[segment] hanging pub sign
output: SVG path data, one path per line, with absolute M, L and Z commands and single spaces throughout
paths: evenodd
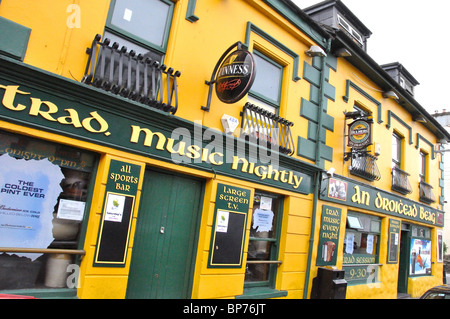
M 227 56 L 221 65 L 217 72 L 215 84 L 216 93 L 219 99 L 223 102 L 229 104 L 235 103 L 244 97 L 250 89 L 254 81 L 256 75 L 254 58 L 250 52 L 242 49 L 238 49 Z
M 372 122 L 363 119 L 359 119 L 349 124 L 348 141 L 348 146 L 354 149 L 363 149 L 372 144 Z

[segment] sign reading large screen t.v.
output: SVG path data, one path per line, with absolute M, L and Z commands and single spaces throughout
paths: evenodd
M 246 227 L 251 195 L 251 190 L 218 183 L 215 207 L 215 214 L 213 226 L 208 267 L 216 267 L 239 268 L 242 266 L 243 253 L 245 238 Z

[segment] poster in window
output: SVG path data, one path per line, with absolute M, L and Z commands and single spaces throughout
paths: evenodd
M 423 275 L 431 273 L 431 241 L 422 239 L 413 238 L 411 241 L 410 260 L 410 275 Z
M 60 184 L 64 176 L 59 166 L 53 164 L 46 159 L 42 160 L 34 160 L 16 159 L 5 154 L 0 157 L 0 246 L 4 247 L 25 248 L 47 248 L 54 239 L 52 231 L 53 212 L 59 195 L 62 191 Z M 34 260 L 43 254 L 13 253 L 21 257 L 23 256 Z

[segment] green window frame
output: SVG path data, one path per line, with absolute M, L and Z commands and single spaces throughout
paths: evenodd
M 154 59 L 162 61 L 166 52 L 175 4 L 169 0 L 112 0 L 110 6 L 106 24 L 104 38 L 110 38 L 112 43 L 116 41 L 122 46 L 125 45 L 128 49 L 132 49 L 138 54 L 147 55 Z M 150 29 L 157 29 L 157 36 L 160 40 L 150 38 L 146 38 L 146 34 L 152 34 Z M 154 4 L 155 10 L 149 10 L 147 9 Z M 162 19 L 153 19 L 156 17 Z M 135 18 L 135 24 L 132 23 Z M 158 7 L 159 11 L 155 8 Z
M 427 164 L 427 156 L 429 155 L 422 151 L 420 151 L 419 160 L 419 181 L 422 182 L 426 182 L 427 180 L 427 168 L 426 170 Z
M 283 210 L 283 197 L 275 194 L 255 190 L 252 219 L 251 224 L 245 276 L 244 285 L 244 296 L 247 297 L 253 295 L 261 299 L 261 294 L 265 297 L 285 296 L 286 292 L 275 290 L 275 286 L 277 269 L 281 262 L 278 259 L 278 251 L 281 231 Z M 257 218 L 258 210 L 262 210 L 264 213 L 273 212 L 272 226 L 269 231 L 258 231 L 258 225 Z M 270 201 L 270 209 L 266 202 Z
M 357 285 L 378 282 L 378 275 L 377 271 L 379 264 L 379 256 L 381 237 L 381 218 L 377 216 L 353 212 L 349 211 L 347 215 L 347 222 L 344 242 L 343 261 L 343 268 L 345 271 L 345 278 L 349 285 Z M 351 248 L 347 250 L 347 245 L 351 238 L 353 243 Z
M 399 135 L 395 133 L 393 133 L 392 138 L 392 166 L 397 168 L 402 169 L 402 163 L 401 159 L 402 155 L 402 150 L 403 138 Z
M 253 51 L 256 67 L 256 75 L 255 80 L 249 93 L 249 100 L 250 102 L 254 101 L 256 105 L 274 113 L 277 114 L 279 110 L 281 102 L 281 95 L 284 67 L 262 53 L 256 50 Z

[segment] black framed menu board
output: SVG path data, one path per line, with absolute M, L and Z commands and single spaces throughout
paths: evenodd
M 401 221 L 393 219 L 389 219 L 389 229 L 388 246 L 387 263 L 389 264 L 393 264 L 398 263 L 398 262 L 400 239 Z
M 245 189 L 223 184 L 218 184 L 215 207 L 215 213 L 213 225 L 208 267 L 238 268 L 242 267 L 242 262 L 248 213 L 250 205 L 251 190 Z

